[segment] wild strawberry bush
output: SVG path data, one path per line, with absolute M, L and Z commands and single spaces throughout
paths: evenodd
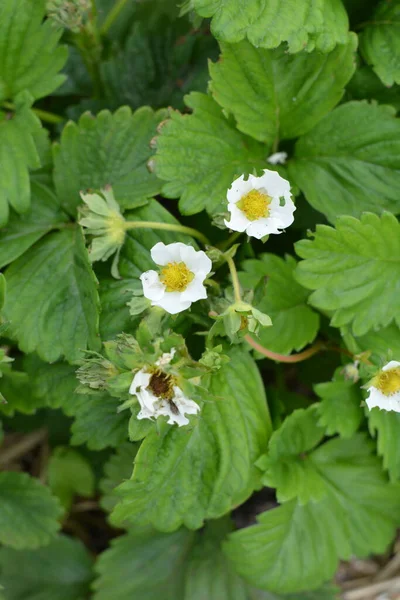
M 159 600 L 334 599 L 338 590 L 331 582 L 340 560 L 389 552 L 400 517 L 400 187 L 400 0 L 371 0 L 189 0 L 179 7 L 171 0 L 1 0 L 0 7 L 0 331 L 1 448 L 0 453 L 0 597 L 7 600 Z

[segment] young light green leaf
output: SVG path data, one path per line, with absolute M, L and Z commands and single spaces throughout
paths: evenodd
M 0 228 L 7 223 L 9 216 L 9 205 L 19 214 L 26 212 L 30 205 L 30 192 L 29 169 L 36 169 L 40 167 L 40 161 L 34 139 L 34 135 L 41 131 L 40 122 L 24 100 L 17 108 L 15 113 L 11 114 L 0 111 L 0 163 L 2 167 L 2 176 L 0 182 Z M 1 77 L 0 79 L 0 96 L 1 94 Z
M 245 271 L 240 274 L 242 284 L 250 289 L 254 289 L 264 279 L 266 283 L 261 300 L 255 306 L 271 317 L 272 323 L 271 327 L 261 329 L 259 335 L 262 344 L 274 352 L 289 354 L 294 350 L 298 351 L 306 345 L 314 340 L 319 328 L 319 315 L 310 308 L 307 303 L 309 292 L 294 279 L 293 275 L 296 265 L 295 258 L 288 256 L 284 259 L 272 254 L 261 254 L 260 260 L 252 259 L 247 260 L 242 263 Z
M 65 215 L 60 208 L 57 198 L 51 190 L 42 184 L 37 182 L 32 182 L 31 186 L 31 207 L 28 212 L 20 216 L 14 213 L 12 213 L 6 226 L 0 230 L 0 268 L 8 264 L 20 256 L 42 237 L 57 225 L 61 224 L 67 220 Z
M 71 448 L 59 446 L 54 449 L 49 461 L 47 474 L 49 487 L 52 491 L 59 499 L 64 508 L 68 511 L 75 495 L 86 497 L 92 497 L 95 489 L 95 483 L 94 474 L 88 460 L 77 451 Z
M 92 565 L 93 561 L 82 542 L 64 535 L 60 535 L 49 544 L 44 547 L 34 551 L 30 550 L 19 551 L 6 548 L 0 549 L 0 565 L 1 579 L 7 600 L 19 600 L 33 598 L 40 600 L 85 600 L 88 596 L 90 583 L 93 577 Z M 24 573 L 21 578 L 21 569 Z
M 303 136 L 296 144 L 294 158 L 288 164 L 288 171 L 293 183 L 299 186 L 309 203 L 333 222 L 341 215 L 350 215 L 358 217 L 365 211 L 381 212 L 387 209 L 395 213 L 400 213 L 400 120 L 395 118 L 395 110 L 391 107 L 354 101 L 341 105 L 321 120 L 314 129 Z
M 359 385 L 350 380 L 346 380 L 338 372 L 332 381 L 324 383 L 320 383 L 314 386 L 315 393 L 321 398 L 321 402 L 317 406 L 318 413 L 320 417 L 319 424 L 326 429 L 327 435 L 333 435 L 337 433 L 342 437 L 347 438 L 351 437 L 358 429 L 363 418 L 363 411 L 361 407 L 362 397 L 360 393 Z
M 58 519 L 62 512 L 58 500 L 51 494 L 49 489 L 44 486 L 37 480 L 24 473 L 8 472 L 1 472 L 0 477 L 0 542 L 5 545 L 16 549 L 33 548 L 48 544 L 55 535 L 59 527 Z
M 356 434 L 351 440 L 335 438 L 315 449 L 309 456 L 310 462 L 326 488 L 326 493 L 320 501 L 300 505 L 293 500 L 263 514 L 259 518 L 259 524 L 232 534 L 226 546 L 227 555 L 233 561 L 238 572 L 253 585 L 281 593 L 299 591 L 318 585 L 332 576 L 339 559 L 348 559 L 350 555 L 363 556 L 384 551 L 391 540 L 399 521 L 400 498 L 398 485 L 388 483 L 378 459 L 374 456 L 371 442 L 362 434 Z M 292 567 L 287 570 L 288 563 Z M 303 552 L 298 552 L 300 546 Z
M 182 214 L 194 214 L 206 209 L 210 215 L 226 210 L 226 192 L 236 178 L 244 173 L 248 174 L 265 167 L 265 147 L 251 139 L 239 133 L 230 121 L 225 118 L 222 110 L 212 98 L 200 93 L 194 92 L 184 98 L 186 105 L 194 111 L 189 115 L 172 112 L 169 119 L 162 128 L 157 140 L 157 153 L 154 158 L 155 172 L 162 179 L 169 182 L 163 186 L 163 192 L 166 197 L 176 198 L 180 196 L 179 207 Z
M 314 240 L 302 240 L 296 244 L 296 251 L 303 260 L 298 266 L 296 275 L 299 282 L 307 288 L 314 290 L 309 299 L 310 304 L 322 310 L 333 313 L 331 324 L 337 328 L 349 324 L 354 335 L 363 335 L 370 330 L 385 326 L 394 320 L 400 325 L 400 309 L 397 285 L 400 275 L 400 226 L 396 218 L 389 213 L 384 213 L 382 217 L 369 213 L 364 213 L 360 220 L 348 216 L 339 218 L 336 228 L 323 225 L 317 226 Z
M 194 425 L 182 428 L 172 427 L 164 428 L 161 433 L 150 432 L 142 444 L 136 458 L 132 479 L 120 486 L 122 501 L 114 510 L 113 521 L 119 523 L 128 521 L 138 523 L 149 521 L 161 531 L 172 531 L 183 524 L 191 528 L 199 528 L 206 518 L 219 518 L 231 508 L 243 502 L 259 484 L 259 472 L 254 466 L 254 462 L 265 449 L 270 431 L 270 424 L 263 386 L 256 366 L 249 354 L 236 348 L 231 354 L 231 361 L 209 377 L 207 397 L 198 419 Z
M 221 41 L 235 43 L 247 37 L 255 47 L 272 48 L 279 46 L 281 42 L 287 41 L 290 52 L 297 52 L 306 48 L 309 52 L 316 48 L 324 52 L 330 52 L 337 43 L 346 43 L 348 24 L 348 17 L 341 0 L 318 0 L 314 3 L 310 0 L 288 0 L 284 3 L 267 0 L 260 5 L 257 0 L 248 0 L 245 6 L 238 0 L 193 0 L 193 7 L 203 17 L 212 17 L 211 28 L 214 36 Z
M 108 185 L 112 186 L 116 199 L 122 208 L 132 208 L 145 204 L 147 200 L 161 191 L 161 183 L 148 169 L 146 164 L 152 153 L 150 141 L 156 133 L 156 129 L 160 122 L 166 115 L 166 111 L 155 112 L 148 107 L 142 107 L 134 113 L 126 106 L 120 108 L 113 114 L 106 110 L 93 117 L 90 113 L 86 113 L 79 119 L 79 123 L 70 122 L 64 127 L 59 146 L 55 146 L 54 159 L 54 180 L 58 196 L 65 210 L 71 215 L 75 215 L 77 206 L 82 202 L 78 192 L 90 189 L 100 189 Z
M 60 29 L 53 27 L 49 20 L 42 21 L 45 15 L 45 0 L 3 0 L 0 4 L 0 100 L 13 99 L 21 92 L 25 90 L 29 91 L 33 98 L 38 99 L 49 94 L 63 83 L 64 76 L 59 74 L 67 58 L 67 49 L 57 45 L 62 33 Z
M 130 442 L 118 446 L 114 454 L 112 454 L 104 466 L 104 474 L 102 479 L 100 480 L 99 487 L 102 493 L 100 503 L 103 509 L 109 512 L 115 507 L 119 500 L 119 496 L 115 492 L 115 488 L 123 482 L 131 477 L 134 465 L 134 460 L 138 450 L 138 445 Z
M 63 356 L 72 361 L 77 360 L 86 348 L 95 349 L 99 348 L 98 325 L 98 296 L 96 286 L 96 280 L 90 265 L 82 234 L 79 228 L 72 227 L 50 235 L 35 245 L 28 254 L 23 255 L 7 269 L 8 294 L 4 314 L 11 321 L 10 334 L 17 339 L 21 349 L 27 353 L 36 351 L 42 359 L 52 362 Z
M 397 0 L 390 1 L 382 0 L 378 6 L 373 16 L 362 31 L 360 38 L 360 50 L 366 62 L 373 66 L 374 70 L 380 78 L 385 86 L 390 86 L 394 83 L 400 83 L 400 2 Z
M 245 40 L 237 44 L 221 44 L 222 53 L 219 62 L 210 64 L 210 89 L 215 99 L 227 112 L 232 113 L 237 122 L 239 130 L 271 146 L 275 140 L 295 138 L 307 132 L 327 113 L 338 103 L 343 94 L 345 86 L 355 70 L 354 52 L 358 42 L 352 33 L 345 44 L 339 45 L 329 54 L 301 52 L 295 55 L 288 54 L 283 47 L 273 50 L 255 47 Z

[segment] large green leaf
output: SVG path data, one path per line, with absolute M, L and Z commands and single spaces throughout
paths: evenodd
M 297 263 L 293 257 L 287 256 L 285 260 L 273 254 L 261 254 L 260 260 L 252 259 L 246 260 L 242 264 L 245 270 L 240 276 L 242 284 L 250 289 L 254 289 L 264 279 L 266 285 L 263 292 L 261 301 L 256 304 L 257 308 L 271 317 L 273 326 L 261 329 L 259 336 L 263 345 L 273 351 L 283 354 L 289 354 L 294 350 L 299 350 L 314 340 L 319 328 L 319 315 L 307 305 L 308 291 L 300 285 L 292 276 Z
M 263 514 L 258 518 L 259 524 L 232 534 L 226 546 L 227 555 L 234 563 L 237 570 L 247 581 L 259 587 L 279 592 L 293 592 L 316 586 L 333 575 L 339 558 L 348 559 L 350 555 L 363 556 L 384 551 L 391 540 L 400 520 L 400 498 L 398 485 L 388 483 L 377 458 L 373 455 L 371 442 L 363 434 L 356 434 L 351 440 L 332 439 L 313 451 L 307 459 L 325 487 L 325 494 L 319 502 L 312 502 L 302 505 L 293 500 Z
M 114 522 L 150 522 L 159 530 L 172 531 L 183 524 L 193 529 L 200 527 L 206 518 L 218 518 L 235 506 L 243 502 L 259 484 L 259 471 L 254 466 L 254 462 L 265 449 L 270 431 L 270 424 L 264 390 L 256 365 L 249 355 L 243 351 L 235 350 L 231 355 L 231 361 L 210 378 L 208 385 L 207 401 L 203 405 L 200 416 L 193 426 L 185 428 L 169 427 L 160 433 L 153 431 L 147 435 L 138 452 L 132 479 L 120 486 L 122 501 L 114 510 L 113 517 Z
M 377 408 L 368 411 L 369 427 L 371 434 L 377 436 L 377 446 L 378 454 L 382 456 L 384 468 L 388 470 L 389 475 L 392 480 L 400 480 L 400 450 L 398 442 L 400 431 L 400 414 L 395 412 L 390 412 Z
M 50 491 L 37 480 L 24 473 L 4 472 L 0 474 L 0 542 L 15 549 L 34 548 L 47 544 L 56 533 L 59 528 L 58 519 L 62 512 L 57 499 L 51 495 Z
M 362 335 L 369 331 L 389 324 L 393 320 L 400 325 L 400 306 L 398 300 L 398 283 L 400 276 L 400 226 L 396 218 L 389 213 L 384 213 L 381 218 L 371 213 L 364 213 L 360 220 L 346 216 L 338 219 L 336 228 L 323 225 L 318 226 L 313 240 L 302 240 L 296 244 L 296 251 L 303 260 L 297 267 L 297 278 L 302 285 L 314 291 L 309 298 L 309 302 L 315 307 L 333 313 L 331 324 L 336 327 L 351 324 L 353 335 Z
M 25 102 L 18 105 L 16 112 L 11 115 L 0 110 L 0 165 L 2 175 L 0 181 L 0 227 L 7 223 L 9 216 L 9 205 L 19 214 L 26 212 L 30 205 L 30 192 L 29 169 L 36 169 L 40 167 L 40 160 L 34 138 L 41 130 L 40 122 Z
M 325 427 L 327 435 L 333 435 L 337 433 L 343 437 L 351 437 L 358 429 L 363 418 L 363 411 L 361 407 L 362 397 L 360 392 L 359 386 L 349 379 L 345 380 L 339 371 L 335 376 L 333 381 L 318 384 L 314 386 L 314 390 L 321 399 L 321 401 L 318 405 L 319 422 L 321 426 Z
M 11 262 L 20 256 L 36 242 L 54 227 L 64 222 L 66 218 L 59 206 L 58 200 L 51 190 L 45 186 L 33 181 L 31 190 L 32 194 L 30 211 L 20 216 L 14 213 L 11 214 L 9 221 L 5 227 L 0 230 L 0 268 Z
M 63 356 L 72 361 L 78 359 L 86 348 L 96 349 L 99 345 L 98 329 L 98 297 L 95 277 L 91 268 L 81 231 L 75 226 L 50 235 L 35 245 L 28 254 L 23 255 L 8 268 L 7 273 L 8 293 L 4 314 L 11 322 L 9 333 L 18 340 L 20 348 L 25 352 L 37 351 L 40 357 L 47 361 L 52 362 Z
M 390 86 L 394 83 L 400 83 L 400 4 L 399 0 L 382 0 L 371 19 L 363 30 L 360 37 L 360 48 L 364 58 L 368 64 L 372 65 L 374 70 L 386 86 Z
M 0 4 L 0 101 L 14 98 L 21 91 L 28 90 L 35 100 L 48 95 L 62 83 L 64 78 L 59 72 L 67 59 L 67 49 L 56 45 L 63 31 L 54 27 L 50 21 L 42 21 L 45 14 L 45 0 L 3 0 Z
M 100 481 L 99 485 L 102 495 L 100 502 L 102 508 L 108 512 L 112 510 L 119 500 L 119 495 L 115 492 L 115 488 L 123 482 L 131 477 L 133 469 L 135 456 L 138 450 L 138 444 L 127 442 L 118 446 L 114 454 L 112 454 L 104 466 L 104 473 L 103 477 Z
M 88 596 L 90 583 L 93 576 L 92 565 L 93 561 L 83 544 L 78 540 L 65 536 L 60 535 L 48 545 L 35 551 L 21 551 L 6 549 L 0 549 L 0 576 L 6 595 L 7 600 L 85 600 Z
M 169 181 L 163 188 L 164 195 L 173 198 L 180 197 L 179 207 L 182 214 L 194 214 L 206 209 L 211 215 L 226 208 L 226 193 L 234 179 L 245 173 L 252 173 L 254 169 L 262 169 L 265 165 L 265 147 L 237 131 L 231 122 L 224 117 L 222 110 L 212 98 L 200 93 L 194 92 L 185 98 L 185 104 L 195 112 L 189 115 L 172 112 L 171 117 L 162 128 L 157 140 L 157 153 L 154 159 L 155 171 L 160 178 Z
M 287 0 L 283 2 L 277 2 L 273 0 L 267 0 L 261 3 L 257 0 L 249 0 L 244 4 L 239 0 L 193 0 L 192 5 L 202 17 L 212 17 L 211 28 L 215 37 L 223 41 L 235 43 L 247 37 L 255 47 L 276 48 L 283 40 L 288 42 L 290 52 L 297 52 L 305 48 L 310 51 L 316 47 L 324 52 L 329 52 L 338 43 L 346 43 L 348 24 L 347 14 L 341 0 Z
M 160 192 L 162 183 L 147 169 L 147 163 L 152 153 L 149 142 L 155 135 L 157 126 L 166 115 L 165 111 L 154 112 L 148 107 L 142 107 L 134 113 L 127 107 L 121 107 L 113 114 L 106 110 L 93 117 L 90 113 L 86 113 L 79 119 L 79 123 L 70 122 L 64 127 L 59 146 L 55 146 L 54 159 L 54 179 L 57 192 L 62 204 L 69 213 L 75 215 L 76 207 L 82 202 L 78 192 L 88 189 L 98 189 L 112 184 L 117 201 L 125 208 L 131 208 L 145 204 L 148 199 Z
M 65 509 L 69 510 L 74 496 L 90 497 L 94 495 L 95 483 L 94 474 L 88 460 L 81 454 L 72 448 L 59 446 L 54 449 L 49 461 L 47 474 L 49 487 L 52 491 L 60 500 Z
M 395 118 L 395 110 L 391 107 L 354 101 L 341 105 L 329 114 L 296 143 L 294 158 L 288 163 L 289 175 L 304 193 L 309 203 L 333 222 L 341 215 L 350 215 L 359 217 L 364 210 L 379 213 L 387 209 L 395 213 L 400 213 L 400 120 Z
M 236 120 L 240 131 L 270 145 L 281 139 L 294 138 L 307 132 L 327 113 L 338 103 L 344 92 L 344 88 L 355 70 L 354 55 L 357 41 L 353 33 L 346 44 L 340 45 L 329 54 L 301 52 L 295 55 L 288 54 L 283 47 L 272 51 L 261 48 L 256 48 L 247 41 L 243 41 L 238 44 L 221 44 L 222 53 L 219 62 L 210 64 L 210 89 L 215 99 L 227 112 L 232 113 Z

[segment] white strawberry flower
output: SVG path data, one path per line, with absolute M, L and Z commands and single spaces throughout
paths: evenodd
M 176 384 L 175 378 L 171 375 L 159 369 L 143 368 L 136 373 L 130 386 L 129 393 L 136 396 L 139 402 L 141 409 L 137 416 L 138 420 L 145 419 L 156 419 L 159 415 L 167 416 L 169 424 L 177 424 L 180 426 L 188 425 L 189 421 L 185 414 L 196 414 L 200 409 L 197 403 L 186 397 L 181 389 Z M 168 364 L 172 360 L 174 353 L 174 348 L 170 353 L 166 353 L 156 362 L 156 366 Z
M 400 362 L 396 361 L 390 361 L 376 374 L 366 386 L 369 393 L 366 403 L 369 409 L 376 407 L 388 411 L 400 412 Z
M 191 246 L 179 242 L 166 245 L 160 241 L 151 250 L 151 256 L 156 265 L 161 267 L 160 271 L 151 270 L 147 271 L 140 276 L 142 283 L 144 296 L 151 301 L 153 306 L 159 306 L 171 314 L 176 314 L 189 308 L 193 302 L 206 298 L 207 294 L 204 282 L 212 267 L 212 262 L 203 251 L 197 251 Z
M 264 174 L 260 178 L 250 175 L 246 181 L 243 175 L 233 182 L 227 193 L 228 207 L 231 217 L 229 222 L 225 220 L 225 225 L 234 231 L 245 232 L 250 236 L 260 239 L 269 234 L 281 234 L 282 230 L 292 224 L 294 220 L 293 214 L 296 208 L 292 200 L 289 182 L 280 176 L 276 171 L 264 170 Z

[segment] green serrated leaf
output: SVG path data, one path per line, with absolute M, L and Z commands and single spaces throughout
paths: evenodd
M 183 524 L 193 529 L 200 527 L 206 518 L 217 518 L 244 501 L 259 484 L 259 472 L 254 466 L 254 462 L 265 449 L 270 430 L 269 419 L 263 386 L 255 363 L 248 354 L 235 349 L 231 355 L 231 361 L 210 377 L 207 398 L 196 424 L 188 428 L 166 427 L 159 434 L 155 431 L 147 435 L 138 452 L 132 479 L 120 487 L 122 500 L 113 513 L 114 522 L 128 521 L 141 523 L 149 521 L 161 531 L 172 531 Z
M 63 356 L 72 361 L 77 360 L 86 348 L 95 349 L 99 348 L 98 325 L 98 297 L 95 277 L 91 268 L 80 229 L 73 227 L 49 235 L 33 247 L 29 253 L 22 256 L 7 269 L 8 294 L 4 312 L 5 317 L 11 321 L 10 334 L 17 339 L 21 349 L 27 353 L 36 351 L 42 359 L 52 362 Z
M 382 457 L 384 467 L 387 471 L 392 481 L 400 480 L 400 450 L 398 442 L 400 431 L 400 414 L 375 408 L 367 412 L 369 429 L 372 435 L 376 435 L 377 439 L 377 446 L 378 454 Z
M 131 477 L 135 459 L 138 449 L 138 445 L 128 442 L 119 446 L 104 465 L 104 474 L 102 479 L 100 480 L 99 487 L 102 493 L 100 504 L 105 511 L 110 512 L 119 501 L 119 496 L 115 492 L 115 488 L 123 482 Z
M 291 179 L 302 190 L 310 204 L 333 222 L 341 215 L 350 215 L 359 217 L 365 210 L 380 213 L 385 210 L 400 213 L 400 120 L 395 118 L 395 112 L 392 107 L 353 101 L 341 105 L 325 117 L 296 143 L 294 158 L 288 162 L 288 172 Z
M 335 376 L 333 381 L 318 384 L 314 386 L 315 393 L 321 398 L 321 402 L 317 405 L 319 417 L 319 424 L 326 429 L 327 435 L 333 435 L 337 433 L 342 437 L 349 438 L 357 431 L 363 418 L 363 411 L 361 407 L 362 397 L 360 393 L 359 385 L 350 380 L 346 380 L 341 376 L 339 371 Z
M 163 186 L 163 192 L 166 197 L 176 198 L 180 196 L 179 207 L 181 213 L 189 215 L 197 213 L 204 209 L 211 215 L 227 209 L 226 192 L 236 177 L 265 168 L 265 147 L 237 131 L 231 122 L 224 117 L 222 110 L 210 96 L 194 92 L 184 98 L 186 105 L 193 110 L 193 114 L 188 115 L 172 112 L 169 119 L 162 128 L 157 140 L 157 153 L 154 159 L 156 175 L 169 182 Z
M 100 189 L 108 185 L 112 186 L 116 199 L 122 208 L 131 208 L 146 204 L 147 200 L 160 192 L 162 183 L 148 169 L 146 164 L 152 153 L 149 143 L 155 134 L 157 126 L 166 115 L 166 111 L 155 112 L 148 107 L 142 107 L 134 113 L 127 107 L 121 107 L 113 114 L 105 109 L 95 117 L 86 112 L 79 120 L 78 124 L 70 122 L 64 127 L 59 146 L 55 146 L 54 159 L 54 180 L 58 196 L 65 210 L 71 215 L 75 215 L 77 206 L 82 203 L 78 192 L 88 189 Z
M 7 99 L 14 99 L 18 93 L 28 90 L 35 100 L 48 95 L 60 85 L 65 78 L 59 74 L 67 58 L 67 49 L 57 45 L 62 33 L 61 29 L 53 27 L 49 20 L 42 21 L 45 15 L 45 0 L 2 0 L 0 7 L 0 101 Z
M 390 86 L 394 83 L 400 83 L 400 4 L 399 0 L 381 1 L 371 19 L 366 25 L 360 36 L 360 49 L 363 56 L 367 63 L 373 66 L 375 72 L 386 86 Z
M 210 89 L 215 99 L 228 113 L 232 113 L 237 122 L 239 130 L 271 146 L 275 140 L 295 138 L 307 132 L 327 113 L 338 103 L 344 92 L 344 87 L 351 77 L 355 69 L 354 54 L 357 43 L 355 36 L 351 33 L 346 44 L 340 45 L 329 54 L 301 52 L 295 55 L 288 54 L 283 47 L 272 51 L 261 48 L 256 48 L 246 41 L 231 45 L 221 44 L 222 53 L 219 62 L 210 64 Z
M 9 205 L 19 214 L 26 212 L 30 205 L 30 192 L 29 169 L 36 169 L 40 167 L 40 160 L 35 143 L 34 135 L 41 131 L 40 122 L 24 101 L 16 110 L 14 114 L 3 113 L 0 109 L 0 162 L 2 169 L 2 175 L 0 183 L 0 227 L 7 223 L 9 216 Z
M 58 498 L 65 509 L 69 510 L 74 496 L 77 495 L 85 497 L 89 497 L 93 496 L 95 488 L 95 482 L 94 475 L 89 461 L 77 451 L 71 448 L 60 446 L 54 449 L 49 461 L 47 474 L 49 487 Z
M 67 220 L 65 215 L 61 210 L 57 198 L 51 190 L 42 184 L 37 182 L 32 182 L 31 193 L 31 207 L 28 212 L 20 216 L 14 213 L 11 214 L 8 223 L 0 232 L 0 268 L 8 264 L 20 256 L 42 237 L 57 225 L 61 224 Z
M 24 473 L 8 472 L 1 472 L 0 477 L 0 542 L 5 545 L 16 549 L 35 548 L 47 544 L 55 535 L 59 527 L 58 519 L 62 512 L 57 499 L 51 495 L 50 491 L 37 480 Z
M 369 440 L 362 434 L 357 434 L 350 440 L 332 439 L 313 451 L 310 456 L 310 460 L 318 475 L 323 479 L 327 494 L 318 502 L 310 502 L 302 506 L 293 500 L 263 514 L 258 518 L 259 524 L 232 534 L 225 547 L 228 557 L 233 561 L 238 572 L 250 583 L 259 587 L 282 593 L 299 591 L 316 586 L 333 576 L 339 558 L 348 559 L 351 555 L 362 556 L 383 552 L 391 540 L 399 520 L 399 486 L 388 483 L 377 458 L 372 454 L 373 448 Z
M 243 286 L 253 290 L 258 285 L 262 286 L 262 300 L 255 305 L 271 317 L 272 326 L 261 330 L 259 335 L 262 345 L 277 353 L 286 354 L 299 350 L 314 340 L 318 332 L 319 326 L 319 315 L 310 308 L 307 304 L 309 292 L 294 279 L 293 275 L 296 265 L 295 258 L 288 256 L 284 259 L 272 254 L 260 254 L 260 260 L 252 259 L 246 260 L 241 264 L 245 271 L 240 273 L 240 278 Z
M 21 551 L 6 549 L 0 549 L 0 566 L 1 578 L 7 600 L 29 600 L 34 598 L 38 600 L 85 600 L 88 596 L 90 583 L 93 577 L 92 565 L 93 561 L 85 547 L 79 540 L 60 535 L 49 544 L 33 552 L 29 550 Z
M 337 328 L 349 324 L 354 335 L 362 335 L 373 329 L 388 325 L 393 320 L 400 324 L 400 307 L 397 301 L 398 295 L 397 284 L 400 273 L 400 226 L 396 218 L 388 212 L 379 217 L 370 213 L 364 213 L 359 221 L 352 217 L 340 217 L 335 228 L 323 225 L 318 226 L 313 240 L 302 240 L 296 244 L 296 251 L 303 260 L 298 265 L 296 276 L 301 284 L 314 291 L 309 298 L 310 304 L 322 310 L 333 313 L 331 324 Z
M 284 41 L 288 42 L 289 52 L 297 52 L 305 48 L 310 51 L 316 48 L 324 52 L 330 52 L 337 43 L 345 43 L 348 29 L 348 17 L 341 0 L 318 0 L 314 3 L 310 0 L 290 0 L 278 3 L 271 0 L 267 0 L 261 4 L 256 0 L 247 0 L 245 8 L 240 0 L 193 0 L 193 7 L 203 17 L 212 17 L 211 28 L 214 36 L 221 41 L 235 43 L 247 37 L 255 47 L 274 48 Z

